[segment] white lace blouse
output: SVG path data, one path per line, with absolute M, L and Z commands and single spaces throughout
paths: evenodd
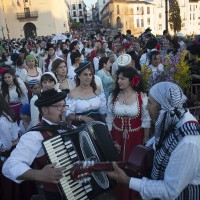
M 82 113 L 94 110 L 98 110 L 99 114 L 104 115 L 107 113 L 106 101 L 105 94 L 102 92 L 100 92 L 100 93 L 93 97 L 89 98 L 71 98 L 67 97 L 66 100 L 66 104 L 69 106 L 67 110 L 67 116 L 68 116 L 73 113 Z
M 2 115 L 0 118 L 0 149 L 2 151 L 6 151 L 10 150 L 12 146 L 12 142 L 18 138 L 19 126 L 18 128 L 17 122 L 13 122 L 9 121 L 6 117 Z
M 113 122 L 115 116 L 126 116 L 133 117 L 137 116 L 138 112 L 139 104 L 138 106 L 138 101 L 133 103 L 134 104 L 130 105 L 120 104 L 117 100 L 116 102 L 113 109 L 112 96 L 112 94 L 111 94 L 108 99 L 108 105 L 107 103 L 108 109 L 106 120 L 106 123 L 108 127 L 109 131 L 111 131 Z M 144 128 L 150 128 L 150 121 L 151 121 L 148 110 L 146 110 L 147 101 L 148 99 L 146 95 L 145 94 L 142 98 L 141 116 L 142 123 L 141 127 Z M 114 114 L 113 112 L 114 109 Z

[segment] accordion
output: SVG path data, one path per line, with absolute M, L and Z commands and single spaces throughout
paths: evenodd
M 79 183 L 71 180 L 70 175 L 70 171 L 74 164 L 80 161 L 89 160 L 93 160 L 101 162 L 106 161 L 116 161 L 118 155 L 108 131 L 107 127 L 103 122 L 94 121 L 87 124 L 81 126 L 76 129 L 53 136 L 49 138 L 43 142 L 43 146 L 51 164 L 57 162 L 57 166 L 65 167 L 63 174 L 63 178 L 60 179 L 59 184 L 60 189 L 61 188 L 62 192 L 68 200 L 75 200 L 92 199 L 99 194 L 104 190 L 110 189 L 114 184 L 107 176 L 104 172 L 96 172 L 92 173 L 91 181 L 84 183 Z

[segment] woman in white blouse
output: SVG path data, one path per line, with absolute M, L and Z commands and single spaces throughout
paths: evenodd
M 67 67 L 65 61 L 62 59 L 55 59 L 57 60 L 53 61 L 52 66 L 52 71 L 55 75 L 58 81 L 60 90 L 65 91 L 67 93 L 68 93 L 73 89 L 76 87 L 75 81 L 72 79 L 68 79 L 67 76 Z
M 118 69 L 117 74 L 116 86 L 113 92 L 109 97 L 108 102 L 108 111 L 106 121 L 108 128 L 111 133 L 112 138 L 115 145 L 118 150 L 119 156 L 119 160 L 123 161 L 127 161 L 132 150 L 134 146 L 145 143 L 149 138 L 150 118 L 147 109 L 146 111 L 147 100 L 147 96 L 143 92 L 143 86 L 142 81 L 139 75 L 135 69 L 128 67 L 122 67 Z M 129 190 L 122 185 L 118 185 L 115 191 L 117 196 L 121 198 L 118 199 L 134 200 L 136 198 L 136 194 L 133 190 Z
M 84 61 L 86 62 L 80 63 L 79 67 L 75 69 L 76 75 L 76 88 L 71 91 L 68 95 L 66 102 L 69 107 L 67 110 L 67 115 L 69 119 L 73 121 L 75 125 L 85 123 L 96 120 L 101 121 L 103 121 L 106 114 L 107 113 L 106 100 L 104 93 L 98 88 L 97 88 L 96 84 L 94 80 L 94 72 L 90 62 L 88 61 Z
M 0 199 L 3 200 L 24 200 L 31 199 L 31 197 L 35 192 L 36 187 L 35 183 L 25 182 L 24 183 L 19 185 L 3 176 L 2 171 L 2 166 L 5 161 L 9 156 L 12 151 L 15 147 L 18 142 L 18 138 L 19 128 L 14 114 L 10 108 L 3 95 L 1 93 L 0 96 L 0 184 Z
M 26 55 L 25 61 L 26 59 L 26 64 L 25 68 L 21 70 L 20 78 L 26 83 L 28 84 L 32 79 L 35 79 L 40 80 L 40 78 L 42 74 L 41 68 L 37 67 L 36 63 L 37 61 L 34 55 L 28 55 L 27 57 Z
M 16 116 L 18 124 L 20 120 L 20 108 L 21 108 L 23 104 L 28 103 L 28 97 L 27 92 L 28 92 L 26 87 L 22 80 L 20 78 L 16 78 L 15 73 L 15 71 L 9 66 L 5 66 L 5 70 L 3 74 L 2 75 L 2 82 L 1 89 L 2 93 L 6 100 L 9 104 L 11 108 L 14 112 Z

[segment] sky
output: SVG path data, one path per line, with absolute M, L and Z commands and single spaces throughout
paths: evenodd
M 89 10 L 87 9 L 91 8 L 91 5 L 93 5 L 98 1 L 94 0 L 83 0 L 85 3 L 87 7 L 86 9 Z

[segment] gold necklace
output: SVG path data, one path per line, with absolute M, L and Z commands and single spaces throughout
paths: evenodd
M 124 98 L 123 102 L 122 100 L 123 104 L 127 105 L 127 101 L 133 94 L 132 92 L 128 97 Z

